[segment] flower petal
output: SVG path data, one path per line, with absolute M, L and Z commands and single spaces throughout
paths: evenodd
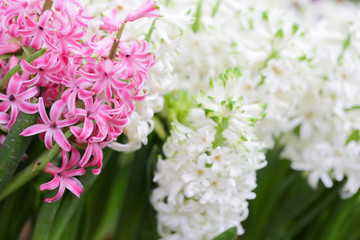
M 39 133 L 47 131 L 50 128 L 45 124 L 37 124 L 32 126 L 31 126 L 25 129 L 20 135 L 23 136 L 29 136 L 39 134 Z

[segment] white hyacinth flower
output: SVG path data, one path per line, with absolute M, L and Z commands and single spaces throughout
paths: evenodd
M 239 68 L 228 71 L 218 79 L 211 82 L 211 87 L 208 93 L 203 92 L 197 95 L 196 100 L 199 107 L 192 109 L 187 118 L 188 126 L 178 122 L 173 123 L 171 134 L 165 143 L 163 149 L 165 159 L 159 158 L 154 181 L 158 183 L 158 187 L 152 193 L 151 201 L 157 212 L 158 222 L 158 231 L 163 239 L 211 239 L 231 227 L 236 226 L 240 235 L 244 232 L 240 222 L 244 221 L 248 214 L 248 205 L 247 200 L 255 198 L 253 191 L 256 186 L 256 171 L 266 165 L 265 156 L 263 152 L 264 145 L 259 141 L 254 133 L 256 120 L 261 118 L 264 109 L 258 104 L 246 105 L 239 92 L 234 91 L 233 87 L 239 82 Z

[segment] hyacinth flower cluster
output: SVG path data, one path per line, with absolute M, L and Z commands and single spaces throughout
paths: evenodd
M 145 17 L 159 17 L 158 8 L 154 1 L 148 0 L 138 9 L 128 14 L 124 21 L 110 21 L 107 17 L 103 17 L 102 31 L 88 39 L 86 38 L 87 22 L 94 18 L 84 14 L 84 8 L 76 0 L 14 0 L 0 0 L 0 40 L 1 44 L 0 53 L 4 56 L 0 62 L 1 69 L 0 96 L 0 122 L 5 130 L 10 130 L 20 113 L 39 114 L 38 122 L 22 131 L 21 136 L 40 135 L 47 149 L 52 149 L 56 143 L 61 149 L 62 161 L 60 168 L 49 162 L 44 171 L 54 177 L 51 181 L 40 186 L 40 190 L 52 190 L 58 188 L 57 195 L 44 201 L 51 202 L 60 199 L 66 188 L 79 197 L 84 187 L 76 177 L 84 174 L 87 167 L 94 167 L 91 172 L 96 175 L 101 172 L 104 148 L 119 137 L 135 108 L 135 102 L 145 100 L 146 92 L 143 86 L 148 77 L 148 70 L 155 62 L 155 57 L 147 48 L 147 42 L 134 40 L 127 42 L 119 40 L 126 23 Z M 14 66 L 20 66 L 20 71 L 13 72 Z M 116 39 L 108 34 L 117 31 Z M 5 136 L 1 135 L 3 141 Z
M 201 92 L 194 97 L 197 106 L 189 110 L 188 116 L 184 118 L 182 123 L 178 122 L 173 122 L 171 134 L 162 148 L 166 159 L 159 158 L 154 180 L 159 186 L 153 190 L 151 201 L 157 212 L 158 224 L 158 232 L 163 239 L 211 239 L 229 228 L 236 226 L 238 235 L 244 232 L 240 223 L 248 217 L 248 205 L 247 200 L 255 198 L 253 191 L 256 186 L 256 171 L 266 165 L 265 156 L 262 150 L 264 146 L 257 138 L 254 132 L 257 120 L 263 118 L 265 106 L 260 104 L 247 104 L 235 87 L 238 83 L 241 73 L 238 68 L 230 69 L 217 80 L 211 81 L 211 90 Z

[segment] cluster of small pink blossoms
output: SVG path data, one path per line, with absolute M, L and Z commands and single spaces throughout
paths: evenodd
M 52 190 L 58 188 L 57 194 L 52 198 L 48 198 L 44 201 L 51 202 L 60 199 L 66 188 L 79 197 L 83 189 L 81 182 L 74 177 L 84 175 L 88 166 L 97 166 L 92 170 L 93 174 L 99 174 L 102 168 L 103 148 L 117 139 L 135 108 L 135 101 L 141 101 L 147 96 L 143 86 L 148 77 L 147 71 L 155 62 L 155 57 L 147 49 L 147 42 L 133 40 L 129 42 L 120 41 L 121 33 L 126 23 L 145 17 L 159 17 L 158 7 L 153 0 L 147 0 L 143 6 L 129 14 L 123 22 L 103 17 L 102 34 L 118 31 L 117 37 L 95 35 L 88 42 L 84 39 L 87 27 L 86 21 L 93 19 L 85 15 L 83 7 L 75 0 L 0 0 L 0 54 L 4 56 L 0 62 L 0 78 L 3 79 L 5 74 L 17 64 L 21 65 L 21 72 L 13 75 L 0 94 L 0 123 L 5 129 L 10 129 L 21 112 L 29 114 L 39 114 L 38 123 L 25 129 L 20 135 L 27 136 L 39 134 L 47 149 L 52 149 L 55 142 L 61 148 L 62 164 L 60 168 L 49 162 L 44 172 L 54 176 L 51 181 L 40 186 L 40 190 Z M 30 63 L 20 57 L 22 47 L 33 53 L 41 49 L 47 49 L 45 54 Z M 66 139 L 64 132 L 71 131 L 73 137 Z M 50 109 L 48 115 L 46 107 Z M 5 139 L 3 134 L 1 140 Z

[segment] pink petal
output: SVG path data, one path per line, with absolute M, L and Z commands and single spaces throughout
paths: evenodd
M 18 106 L 21 111 L 29 114 L 33 114 L 38 112 L 38 108 L 37 104 L 35 104 L 23 101 L 18 101 Z
M 22 82 L 22 78 L 15 75 L 11 78 L 11 79 L 8 84 L 7 91 L 7 95 L 17 95 L 19 93 L 21 86 Z
M 0 124 L 7 124 L 9 120 L 9 115 L 3 112 L 0 112 Z
M 61 148 L 62 158 L 62 164 L 61 168 L 58 171 L 59 173 L 64 171 L 68 165 L 68 152 L 67 152 L 62 149 Z
M 85 174 L 86 170 L 83 168 L 77 168 L 79 169 L 69 170 L 68 170 L 61 175 L 65 177 L 81 176 Z M 74 167 L 76 167 L 75 165 Z
M 67 169 L 72 169 L 76 167 L 77 167 L 78 163 L 80 159 L 80 152 L 78 150 L 74 149 L 72 149 L 70 161 L 68 165 L 67 164 Z
M 40 189 L 41 191 L 48 190 L 52 190 L 58 187 L 60 183 L 59 177 L 56 174 L 53 179 L 50 181 L 46 183 L 40 185 Z
M 54 131 L 54 139 L 61 149 L 62 149 L 68 152 L 71 150 L 71 145 L 70 145 L 62 131 L 58 129 L 59 130 Z
M 25 100 L 29 99 L 34 96 L 38 93 L 38 91 L 36 87 L 33 87 L 17 95 L 16 98 L 18 100 Z
M 40 116 L 43 122 L 47 125 L 51 125 L 52 123 L 48 117 L 45 109 L 44 102 L 42 97 L 39 97 L 38 102 L 38 108 Z
M 71 125 L 70 130 L 77 139 L 78 137 L 78 135 L 79 137 L 82 131 L 82 128 L 76 126 L 72 126 Z
M 4 112 L 8 111 L 9 107 L 10 109 L 11 103 L 8 99 L 7 101 L 3 102 L 0 103 L 0 112 Z
M 46 24 L 49 20 L 52 15 L 52 11 L 48 10 L 46 10 L 40 17 L 38 22 L 39 26 L 45 27 Z
M 10 113 L 10 117 L 9 121 L 6 126 L 7 129 L 10 129 L 15 122 L 20 112 L 17 107 L 16 105 L 12 105 L 11 111 Z
M 93 147 L 92 144 L 88 144 L 88 146 L 86 148 L 85 152 L 82 157 L 79 163 L 80 168 L 81 167 L 84 167 L 88 162 L 91 156 Z
M 50 119 L 54 122 L 56 122 L 59 118 L 63 112 L 64 109 L 66 105 L 62 99 L 59 99 L 53 104 L 50 110 Z
M 22 59 L 20 63 L 21 69 L 24 71 L 22 72 L 26 72 L 30 74 L 34 74 L 38 72 L 39 70 L 39 69 L 33 66 L 27 62 L 23 59 Z
M 77 122 L 78 122 L 79 118 L 77 117 L 73 117 L 71 118 L 57 121 L 56 123 L 58 128 L 61 128 L 73 125 Z
M 31 126 L 25 129 L 20 135 L 23 136 L 29 136 L 39 134 L 39 133 L 47 131 L 50 128 L 47 125 L 43 124 L 38 124 Z
M 63 180 L 66 187 L 68 189 L 75 195 L 79 198 L 84 189 L 82 184 L 81 183 L 78 179 L 72 177 L 72 178 Z
M 92 120 L 88 118 L 85 118 L 84 122 L 84 126 L 81 134 L 79 137 L 81 140 L 85 140 L 92 134 L 93 128 L 94 127 L 93 124 Z
M 57 194 L 52 198 L 46 198 L 45 201 L 49 203 L 59 200 L 62 196 L 65 190 L 65 186 L 61 181 L 60 179 L 60 186 Z
M 45 145 L 48 149 L 52 149 L 53 147 L 53 136 L 55 131 L 51 129 L 52 130 L 48 130 L 45 134 L 44 140 L 45 144 Z

